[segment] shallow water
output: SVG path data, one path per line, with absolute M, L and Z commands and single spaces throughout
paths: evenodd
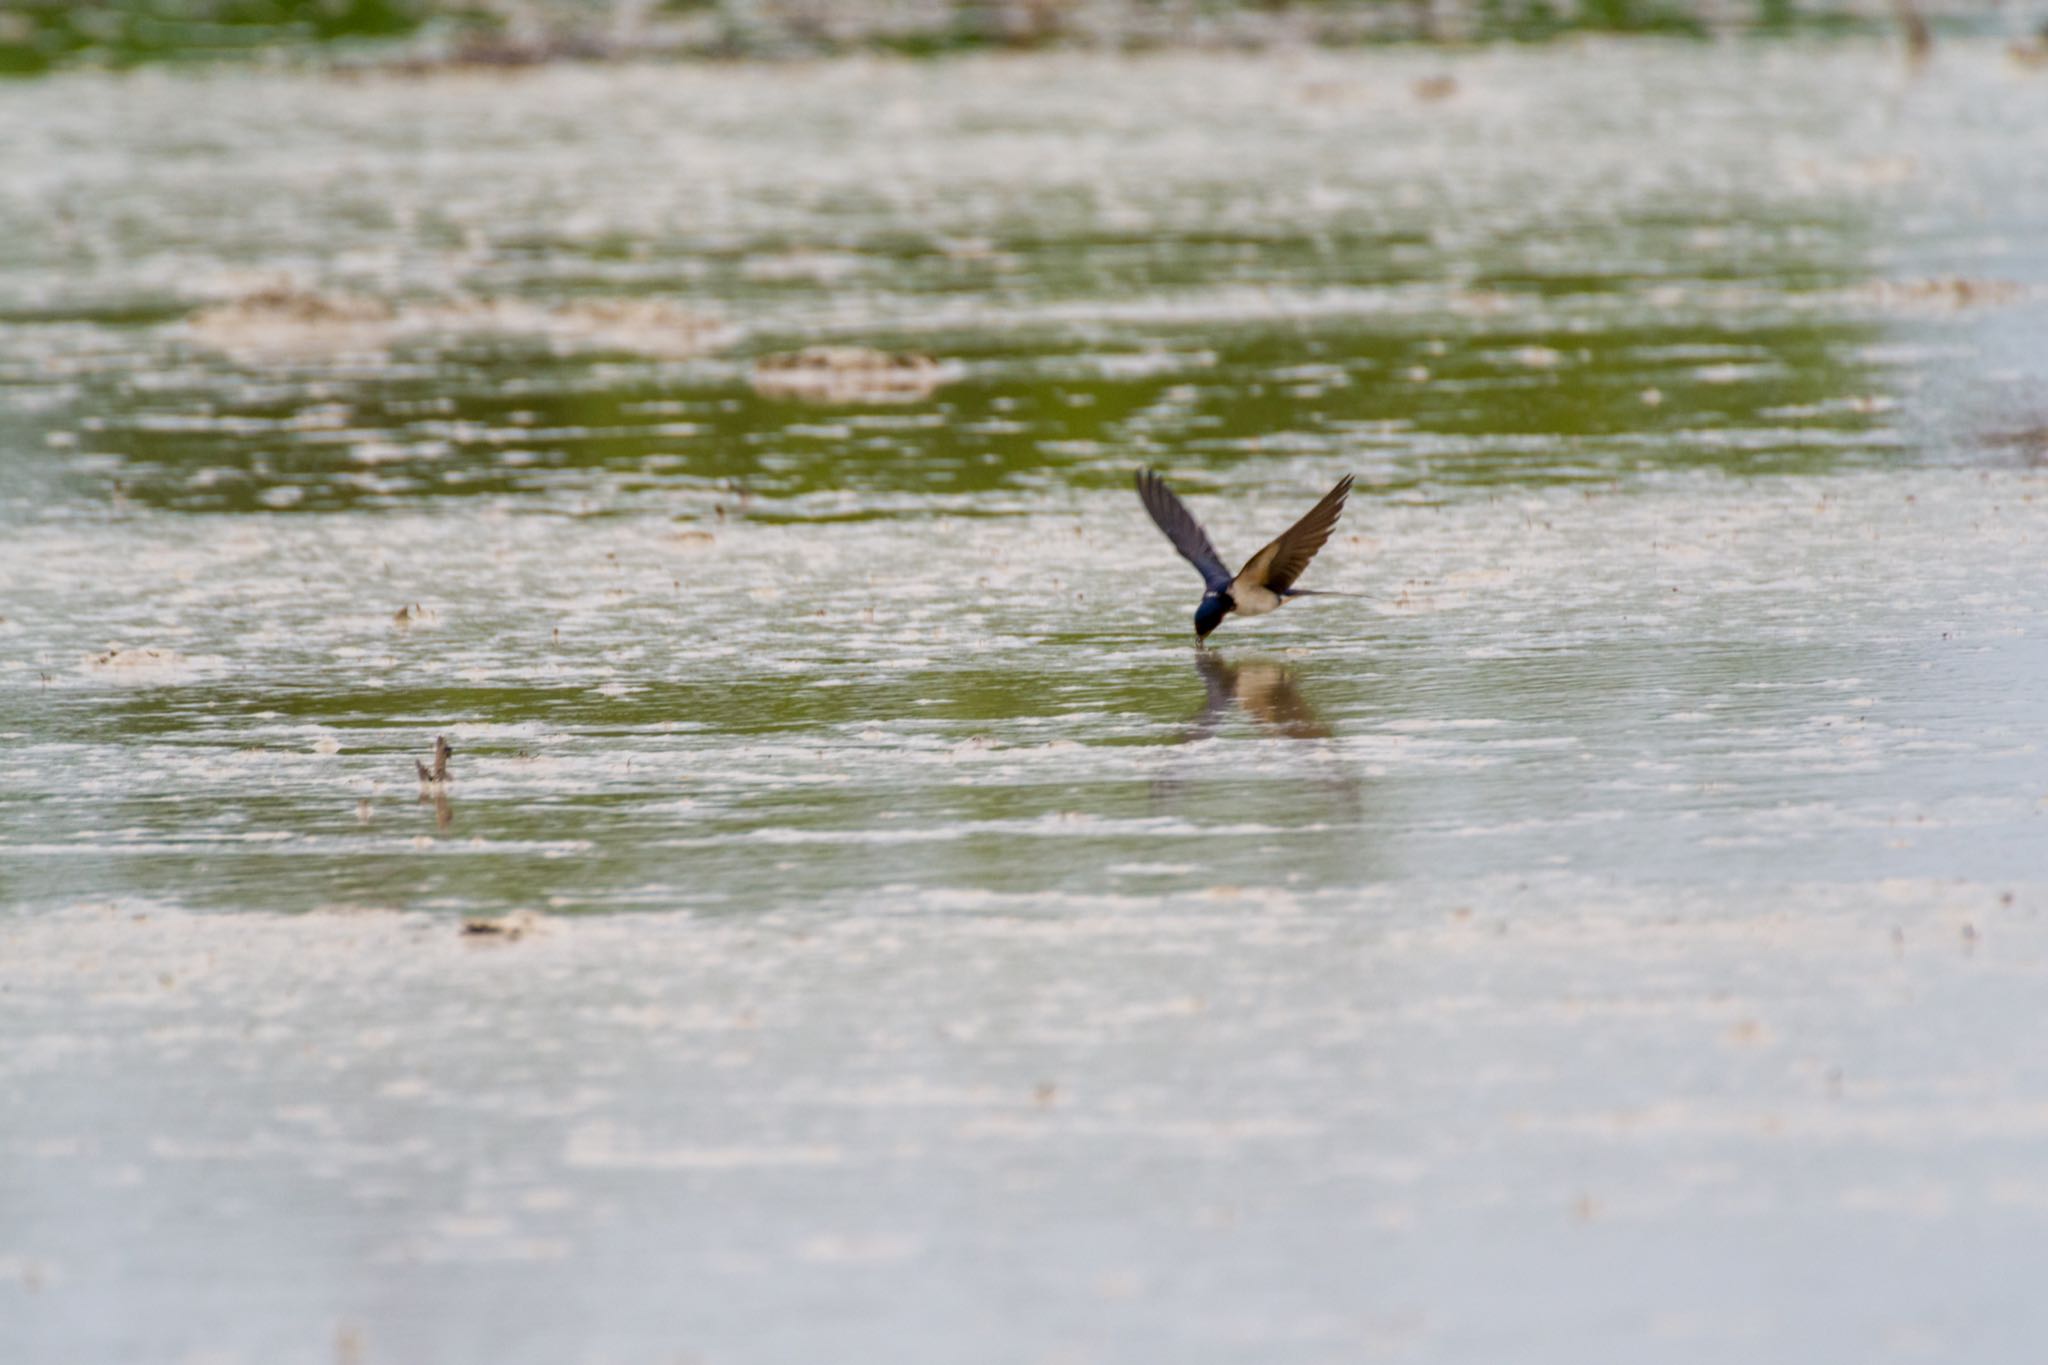
M 1532 51 L 577 70 L 434 79 L 79 75 L 0 89 L 0 1015 L 13 1046 L 0 1059 L 0 1358 L 140 1360 L 1491 1359 L 2019 1359 L 2043 1324 L 2019 1280 L 2044 1227 L 2048 1084 L 2029 1042 L 2043 975 L 2045 356 L 2048 83 L 1965 45 L 1911 77 L 1878 48 L 1629 45 Z M 1168 470 L 1231 559 L 1246 556 L 1348 470 L 1359 490 L 1307 583 L 1346 592 L 1191 641 L 1197 581 L 1146 522 L 1128 483 L 1139 462 Z M 755 386 L 755 359 L 819 343 L 930 351 L 938 386 L 811 402 Z M 237 313 L 232 301 L 285 283 L 348 305 L 350 317 Z M 456 747 L 452 791 L 422 802 L 410 767 L 444 733 Z M 461 917 L 538 913 L 518 941 L 458 933 Z

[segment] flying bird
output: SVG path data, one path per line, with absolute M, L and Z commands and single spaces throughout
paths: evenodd
M 1204 641 L 1230 612 L 1251 617 L 1273 611 L 1293 597 L 1324 594 L 1293 586 L 1332 533 L 1354 480 L 1346 474 L 1320 502 L 1289 529 L 1254 555 L 1234 577 L 1226 567 L 1199 523 L 1155 471 L 1140 468 L 1136 476 L 1137 491 L 1151 517 L 1183 557 L 1202 575 L 1206 591 L 1193 617 L 1198 642 Z

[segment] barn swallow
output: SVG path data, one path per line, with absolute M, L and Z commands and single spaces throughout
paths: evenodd
M 1155 471 L 1141 468 L 1136 475 L 1137 492 L 1153 519 L 1183 557 L 1202 574 L 1206 591 L 1193 617 L 1198 643 L 1206 640 L 1227 614 L 1258 615 L 1273 611 L 1293 597 L 1322 594 L 1292 586 L 1330 536 L 1354 480 L 1346 474 L 1320 502 L 1289 529 L 1254 555 L 1233 578 L 1201 526 Z

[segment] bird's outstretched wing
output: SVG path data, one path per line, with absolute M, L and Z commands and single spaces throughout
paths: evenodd
M 1342 511 L 1354 478 L 1346 474 L 1319 503 L 1278 538 L 1263 548 L 1247 562 L 1235 581 L 1265 588 L 1276 593 L 1286 591 L 1305 570 L 1329 537 Z
M 1176 548 L 1201 574 L 1209 591 L 1219 591 L 1229 586 L 1232 577 L 1198 522 L 1156 472 L 1141 468 L 1136 475 L 1136 487 L 1142 501 L 1155 522 Z

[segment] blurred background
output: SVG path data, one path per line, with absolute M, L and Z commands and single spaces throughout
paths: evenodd
M 1393 41 L 1533 41 L 1584 31 L 1698 36 L 1713 33 L 1862 33 L 1935 24 L 1954 32 L 2020 31 L 2041 14 L 2007 0 L 1561 0 L 938 0 L 75 0 L 8 0 L 0 9 L 0 70 L 31 72 L 80 61 L 111 65 L 238 54 L 280 54 L 324 45 L 347 51 L 394 43 L 423 59 L 511 62 L 598 56 L 794 56 L 866 51 L 924 55 L 980 50 L 1085 47 L 1132 51 L 1168 47 L 1238 48 L 1303 43 L 1344 45 Z
M 2048 961 L 2048 690 L 2048 49 L 2021 8 L 1618 3 L 467 4 L 157 0 L 0 6 L 0 566 L 0 1360 L 356 1365 L 756 1362 L 2027 1360 L 2043 1334 L 2032 1256 L 2048 1229 L 2048 1071 L 2036 1039 Z M 1342 592 L 1192 640 L 1199 581 L 1145 517 L 1131 474 L 1160 468 L 1235 563 L 1353 473 L 1357 489 L 1305 585 Z M 439 736 L 454 747 L 447 781 L 420 779 Z

